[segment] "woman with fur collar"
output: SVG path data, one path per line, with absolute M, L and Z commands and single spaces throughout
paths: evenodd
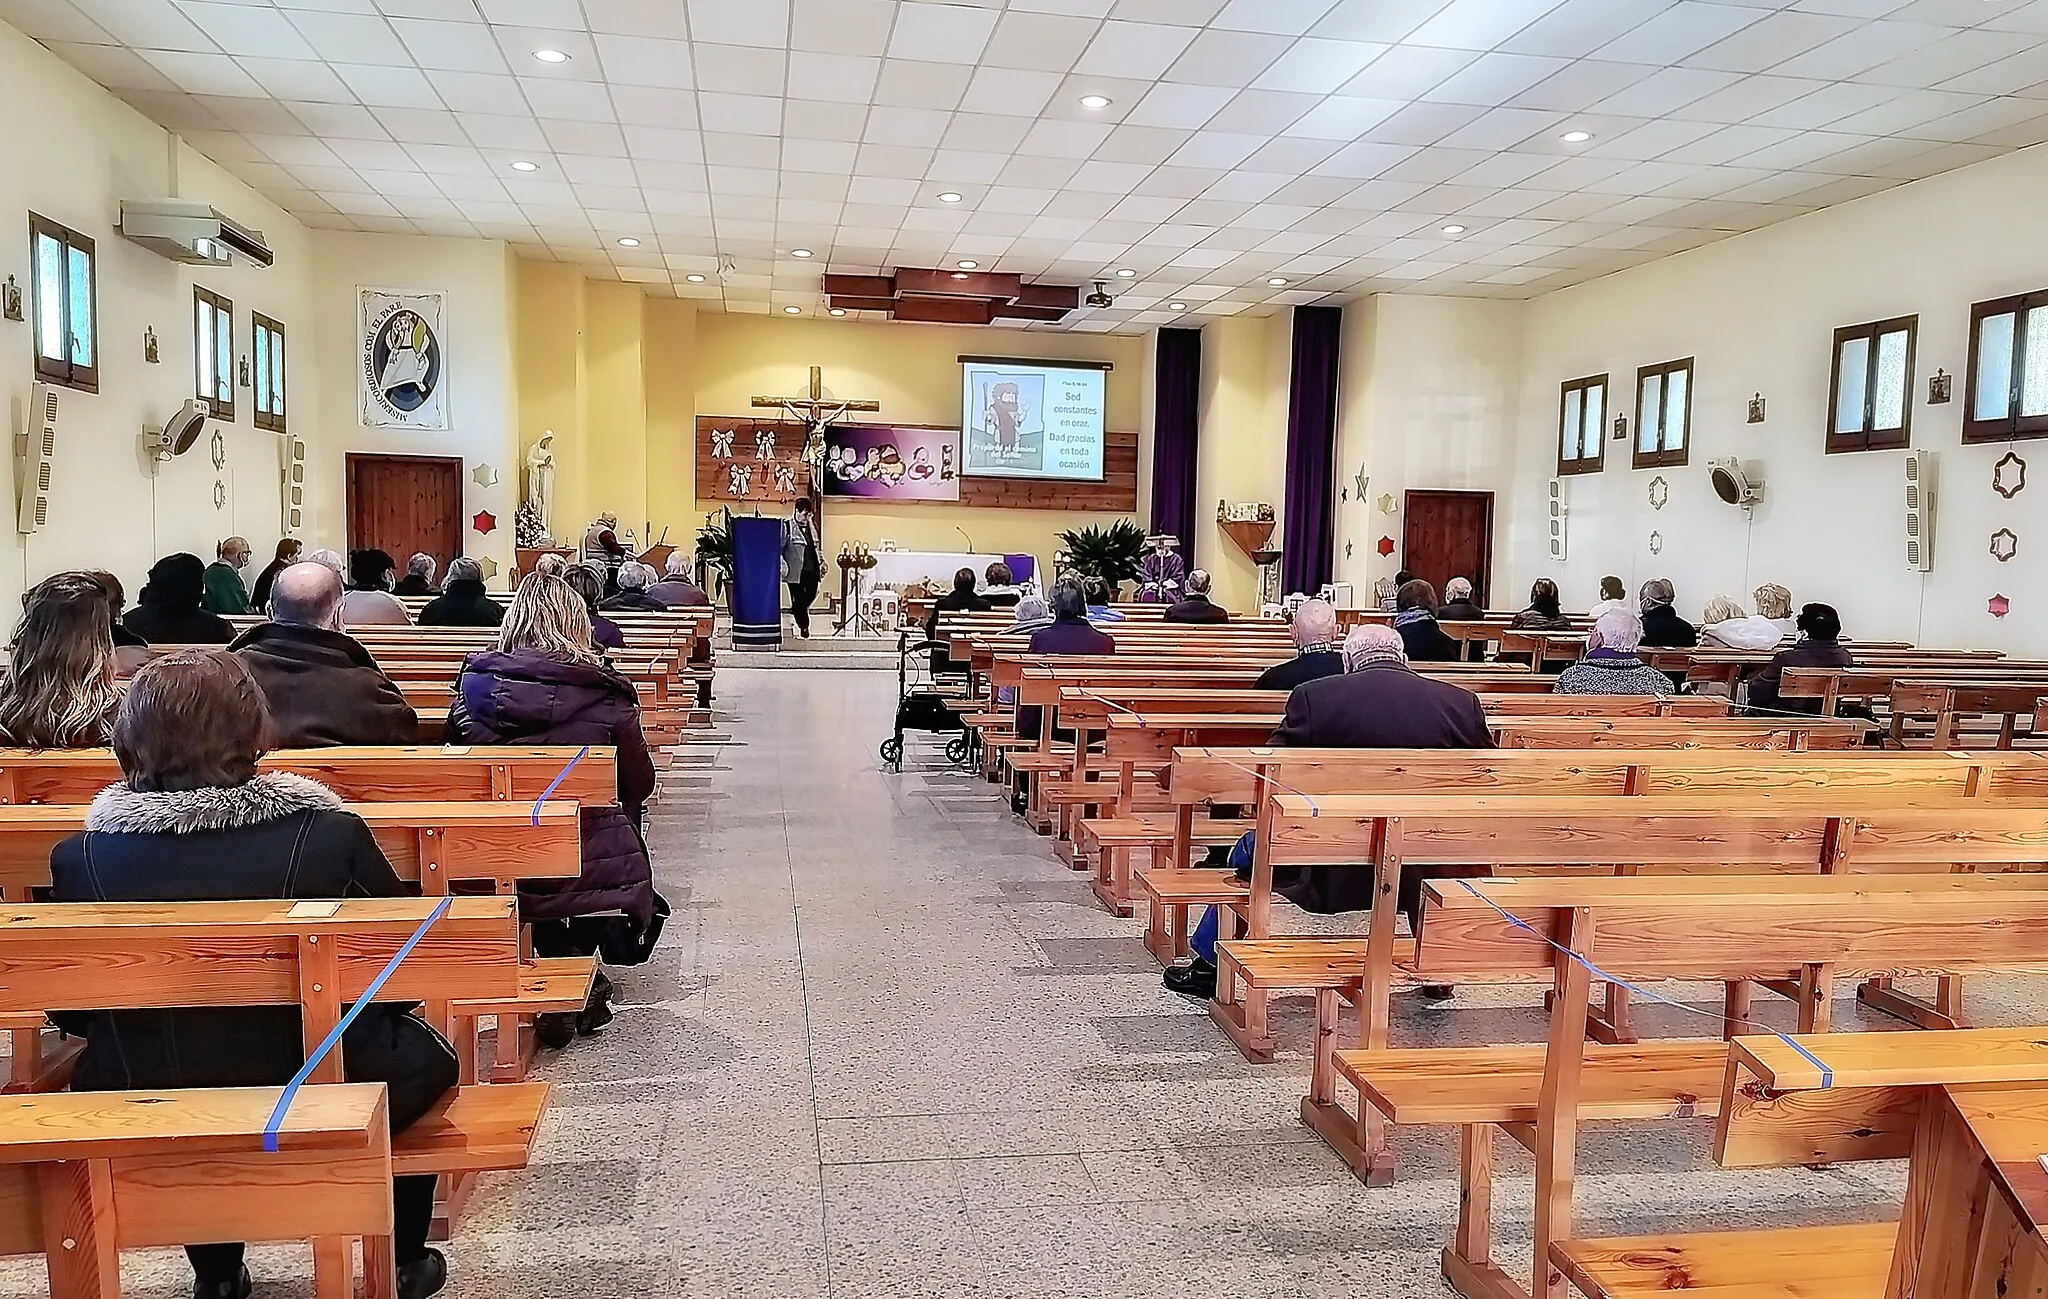
M 328 788 L 292 773 L 256 771 L 270 725 L 264 696 L 242 662 L 230 652 L 186 650 L 150 662 L 137 673 L 113 725 L 111 741 L 125 778 L 94 799 L 84 832 L 61 841 L 51 854 L 54 901 L 173 901 L 402 896 L 407 892 L 365 824 Z M 299 1012 L 296 1006 L 103 1011 L 62 1016 L 61 1027 L 86 1039 L 72 1087 L 89 1091 L 283 1085 L 305 1062 Z M 453 1048 L 402 1005 L 378 1004 L 365 1011 L 345 1034 L 342 1045 L 345 1073 L 351 1082 L 385 1082 L 394 1133 L 421 1118 L 459 1078 Z M 425 1246 L 433 1209 L 435 1178 L 401 1177 L 394 1182 L 394 1244 L 400 1299 L 425 1299 L 446 1284 L 445 1261 Z M 247 1299 L 253 1289 L 240 1244 L 188 1246 L 196 1277 L 195 1299 Z

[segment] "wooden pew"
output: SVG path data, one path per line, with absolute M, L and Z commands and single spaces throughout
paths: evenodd
M 1392 1176 L 1383 1132 L 1337 1106 L 1333 1085 L 1334 997 L 1350 994 L 1360 1008 L 1359 1042 L 1369 1050 L 1387 1045 L 1392 991 L 1420 978 L 1409 956 L 1412 941 L 1396 938 L 1394 902 L 1403 872 L 1431 866 L 1464 874 L 1688 874 L 1729 877 L 1764 887 L 1773 873 L 1942 874 L 1960 868 L 2030 872 L 2048 869 L 2048 799 L 1968 799 L 1940 793 L 1918 796 L 1905 789 L 1866 785 L 1784 796 L 1741 792 L 1667 797 L 1552 795 L 1272 795 L 1262 809 L 1252 882 L 1238 910 L 1240 937 L 1252 940 L 1249 950 L 1222 949 L 1213 1016 L 1247 1052 L 1272 1050 L 1264 1012 L 1272 982 L 1249 977 L 1241 1000 L 1236 984 L 1269 935 L 1274 867 L 1351 864 L 1376 872 L 1367 939 L 1298 939 L 1277 946 L 1280 959 L 1299 962 L 1323 951 L 1341 973 L 1359 972 L 1355 995 L 1348 981 L 1319 986 L 1318 1058 L 1303 1119 L 1372 1177 Z M 1743 1013 L 1750 992 L 1731 994 L 1731 1018 Z M 1797 999 L 1799 990 L 1775 984 L 1768 990 Z M 1603 1037 L 1625 1037 L 1612 1023 Z
M 1849 1034 L 1738 1038 L 1730 1043 L 1716 1126 L 1716 1159 L 1726 1168 L 1814 1166 L 1882 1158 L 1910 1159 L 1902 1213 L 1893 1221 L 1556 1241 L 1551 1264 L 1585 1294 L 1600 1299 L 1678 1288 L 1733 1287 L 1757 1299 L 1847 1293 L 1880 1294 L 1894 1281 L 1916 1294 L 1943 1297 L 2042 1293 L 2048 1286 L 2048 1253 L 2040 1233 L 2048 1221 L 2048 1179 L 2037 1159 L 2048 1138 L 2048 1069 L 2039 1028 L 2007 1028 L 1932 1034 Z M 1813 1060 L 1826 1060 L 1825 1079 Z
M 1366 1113 L 1390 1112 L 1397 1121 L 1462 1123 L 1460 1217 L 1444 1261 L 1445 1279 L 1467 1299 L 1502 1299 L 1530 1294 L 1491 1260 L 1492 1129 L 1504 1130 L 1535 1154 L 1536 1293 L 1554 1299 L 1566 1293 L 1559 1246 L 1570 1239 L 1578 1126 L 1586 1120 L 1713 1113 L 1722 1098 L 1712 1079 L 1726 1075 L 1728 1046 L 1712 1038 L 1650 1050 L 1589 1047 L 1584 1036 L 1593 979 L 1587 964 L 1628 979 L 1780 980 L 1803 990 L 1802 1032 L 1826 1032 L 1827 990 L 1838 977 L 1932 971 L 1956 974 L 2042 969 L 2048 962 L 2048 881 L 2036 876 L 1901 877 L 1859 879 L 1770 877 L 1761 879 L 1665 878 L 1444 881 L 1432 883 L 1415 963 L 1420 976 L 1442 981 L 1513 973 L 1551 986 L 1549 1032 L 1541 1046 L 1478 1049 L 1503 1071 L 1479 1077 L 1461 1049 L 1342 1052 L 1339 1065 L 1371 1097 Z M 1455 1118 L 1436 1113 L 1437 1100 L 1455 1090 L 1462 1108 Z
M 0 907 L 0 1013 L 252 1005 L 298 1005 L 308 1052 L 338 1023 L 344 1005 L 355 1001 L 438 904 L 435 899 L 377 899 L 330 903 L 254 902 L 46 904 Z M 516 997 L 523 970 L 519 926 L 511 898 L 455 898 L 377 995 L 379 1000 L 436 1002 Z M 468 1173 L 524 1167 L 548 1099 L 546 1083 L 458 1087 L 429 1118 L 394 1141 L 389 1166 L 399 1175 Z M 112 1224 L 83 1237 L 92 1251 L 89 1269 L 80 1261 L 62 1262 L 66 1298 L 117 1294 L 118 1290 L 67 1288 L 75 1275 L 83 1286 L 118 1275 L 112 1256 L 125 1241 Z M 316 1288 L 322 1299 L 351 1296 L 353 1264 L 345 1237 L 322 1236 L 314 1241 Z M 370 1239 L 366 1271 L 370 1299 L 391 1295 L 389 1243 Z M 88 1224 L 101 1196 L 82 1202 L 73 1193 L 48 1203 L 62 1220 Z M 343 1062 L 337 1049 L 310 1076 L 317 1085 L 341 1081 Z M 272 1208 L 283 1221 L 290 1206 L 280 1196 Z M 74 1187 L 75 1171 L 57 1184 L 63 1192 Z M 375 1187 L 389 1209 L 388 1183 Z M 219 1232 L 181 1239 L 220 1240 Z
M 56 1094 L 10 1097 L 0 1102 L 0 1256 L 44 1254 L 51 1295 L 71 1299 L 117 1299 L 121 1292 L 119 1252 L 126 1249 L 232 1240 L 311 1240 L 334 1261 L 333 1243 L 362 1237 L 371 1263 L 391 1258 L 393 1164 L 384 1086 L 332 1084 L 301 1089 L 278 1133 L 278 1151 L 266 1153 L 262 1135 L 281 1088 Z M 320 1299 L 345 1299 L 332 1266 L 320 1276 Z M 370 1276 L 366 1290 L 372 1296 L 392 1294 L 396 1278 Z
M 1890 703 L 1894 737 L 1904 743 L 1904 724 L 1907 717 L 1924 715 L 1933 717 L 1932 746 L 1945 749 L 1962 739 L 1959 724 L 1964 717 L 1992 716 L 1998 718 L 1997 733 L 1989 747 L 2011 749 L 2017 740 L 2038 738 L 2040 700 L 2048 694 L 2048 672 L 2032 678 L 1962 679 L 1946 676 L 1934 679 L 1897 680 L 1892 685 Z M 2018 725 L 2021 717 L 2029 719 L 2024 732 Z
M 577 748 L 565 746 L 414 747 L 342 747 L 273 751 L 261 760 L 262 771 L 289 771 L 318 781 L 349 802 L 535 802 L 559 779 L 550 797 L 591 808 L 616 804 L 616 752 L 608 746 L 595 746 L 579 759 Z M 0 748 L 0 804 L 84 804 L 123 776 L 111 749 L 39 750 Z

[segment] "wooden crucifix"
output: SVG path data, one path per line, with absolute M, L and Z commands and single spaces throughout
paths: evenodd
M 848 411 L 868 412 L 880 411 L 880 402 L 872 400 L 827 401 L 823 395 L 821 366 L 811 366 L 808 397 L 785 397 L 755 396 L 750 399 L 753 408 L 781 409 L 800 422 L 813 434 L 818 434 Z

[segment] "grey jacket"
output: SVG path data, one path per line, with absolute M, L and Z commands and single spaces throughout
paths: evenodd
M 814 518 L 810 525 L 810 535 L 807 539 L 794 518 L 783 521 L 783 535 L 782 558 L 783 580 L 788 583 L 796 583 L 802 581 L 806 550 L 817 551 L 817 565 L 822 574 L 822 552 L 818 550 L 817 524 Z

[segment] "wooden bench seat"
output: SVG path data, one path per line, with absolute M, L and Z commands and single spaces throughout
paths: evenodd
M 547 1083 L 502 1083 L 459 1087 L 394 1141 L 392 1155 L 396 1175 L 435 1173 L 444 1175 L 514 1170 L 526 1167 L 548 1102 L 550 1087 Z
M 1404 1125 L 1532 1125 L 1538 1117 L 1546 1060 L 1544 1044 L 1338 1051 L 1334 1059 L 1339 1072 L 1392 1121 Z M 1582 1119 L 1646 1119 L 1708 1117 L 1718 1112 L 1729 1055 L 1727 1041 L 1683 1039 L 1621 1045 L 1587 1044 L 1578 1113 Z
M 1644 1299 L 1675 1294 L 1695 1295 L 1702 1299 L 1883 1299 L 1899 1225 L 1895 1222 L 1714 1232 L 1564 1241 L 1557 1245 L 1552 1256 L 1569 1281 L 1591 1299 Z
M 1165 965 L 1187 955 L 1188 912 L 1191 907 L 1243 902 L 1248 895 L 1248 885 L 1237 879 L 1234 870 L 1173 870 L 1147 872 L 1136 877 L 1135 884 L 1148 900 L 1149 910 L 1145 946 Z
M 1075 852 L 1085 861 L 1093 860 L 1092 891 L 1110 912 L 1119 917 L 1131 917 L 1135 912 L 1133 851 L 1141 849 L 1152 852 L 1154 867 L 1158 866 L 1162 843 L 1170 850 L 1175 836 L 1174 814 L 1154 812 L 1077 822 Z M 1190 831 L 1190 844 L 1206 848 L 1232 845 L 1251 827 L 1251 821 L 1238 819 L 1196 819 Z

